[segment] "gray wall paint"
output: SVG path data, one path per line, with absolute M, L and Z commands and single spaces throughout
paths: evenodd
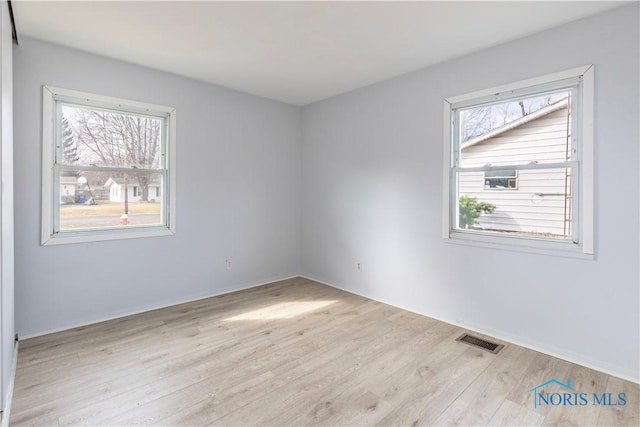
M 2 198 L 0 202 L 1 219 L 0 228 L 0 264 L 1 306 L 0 310 L 1 322 L 1 383 L 0 400 L 3 409 L 7 407 L 8 389 L 11 378 L 14 355 L 15 320 L 14 313 L 14 252 L 13 193 L 13 106 L 12 53 L 13 44 L 11 24 L 7 2 L 2 0 L 0 14 L 0 44 L 1 66 L 0 75 L 1 87 L 0 94 L 2 101 L 0 116 L 1 141 L 0 156 L 0 172 L 2 183 Z
M 292 106 L 137 66 L 30 39 L 24 39 L 14 50 L 15 130 L 16 296 L 17 330 L 21 336 L 27 336 L 257 284 L 298 274 L 300 262 L 300 110 Z M 40 225 L 42 84 L 177 107 L 177 232 L 175 236 L 41 247 L 39 243 Z M 224 269 L 227 256 L 234 262 L 231 270 Z
M 639 62 L 638 3 L 623 8 L 396 78 L 303 108 L 303 274 L 376 299 L 488 333 L 631 378 L 639 379 L 639 310 L 638 170 Z M 596 210 L 596 260 L 589 261 L 488 249 L 444 243 L 441 237 L 443 98 L 592 63 L 595 64 Z M 356 262 L 363 264 L 363 272 L 356 272 Z

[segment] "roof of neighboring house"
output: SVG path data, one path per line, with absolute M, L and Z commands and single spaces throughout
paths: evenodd
M 110 187 L 115 184 L 116 185 L 123 185 L 123 183 L 122 182 L 118 182 L 114 179 L 113 178 L 109 178 L 105 183 L 103 186 L 106 187 Z M 160 186 L 160 179 L 156 179 L 149 182 L 148 185 L 153 186 Z M 128 186 L 137 186 L 141 185 L 136 181 L 138 180 L 128 180 L 127 183 Z
M 491 131 L 462 143 L 461 149 L 463 150 L 479 143 L 495 137 L 545 116 L 562 109 L 568 107 L 568 97 L 562 100 L 536 111 L 535 112 L 524 116 Z

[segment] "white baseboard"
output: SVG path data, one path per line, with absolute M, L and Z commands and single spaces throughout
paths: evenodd
M 213 293 L 199 296 L 182 300 L 178 300 L 171 302 L 142 308 L 128 312 L 120 313 L 110 316 L 103 317 L 86 321 L 80 321 L 68 324 L 61 327 L 54 328 L 29 334 L 19 334 L 19 339 L 22 340 L 64 331 L 78 327 L 82 327 L 107 321 L 160 309 L 222 295 L 253 288 L 280 281 L 288 280 L 293 278 L 300 277 L 299 274 L 291 274 L 293 275 L 279 276 L 256 282 L 251 282 L 228 288 L 221 289 Z
M 459 327 L 466 330 L 489 336 L 535 351 L 573 363 L 623 379 L 632 382 L 640 384 L 639 373 L 613 366 L 603 361 L 587 361 L 570 352 L 539 343 L 533 343 L 519 337 L 514 337 L 507 333 L 476 324 L 462 324 L 453 320 L 436 317 L 429 314 L 416 311 L 390 302 L 382 298 L 358 293 L 343 286 L 336 285 L 325 280 L 301 273 L 299 276 L 346 292 L 354 294 L 395 307 L 449 324 Z

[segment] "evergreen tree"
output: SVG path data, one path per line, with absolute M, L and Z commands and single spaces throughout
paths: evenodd
M 76 143 L 74 139 L 73 130 L 66 117 L 62 116 L 62 137 L 61 148 L 62 160 L 65 165 L 74 165 L 78 163 L 79 159 L 77 147 Z M 63 172 L 63 176 L 78 176 L 79 172 L 69 171 Z

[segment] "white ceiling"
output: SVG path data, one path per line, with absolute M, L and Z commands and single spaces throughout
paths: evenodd
M 568 1 L 456 2 L 451 1 L 405 2 L 318 2 L 108 1 L 38 2 L 13 0 L 13 6 L 19 34 L 162 70 L 296 105 L 304 105 L 395 76 L 547 29 L 574 20 L 620 6 L 623 2 Z

